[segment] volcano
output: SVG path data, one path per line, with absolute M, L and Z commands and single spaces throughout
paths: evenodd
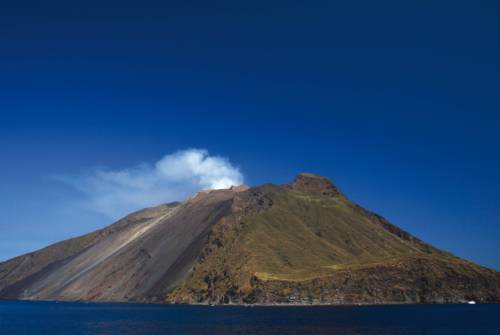
M 105 228 L 83 236 L 63 241 L 34 252 L 0 263 L 0 299 L 207 304 L 363 304 L 500 302 L 500 273 L 459 258 L 422 241 L 387 221 L 381 216 L 363 208 L 350 200 L 328 179 L 314 174 L 301 173 L 292 182 L 284 185 L 267 184 L 256 187 L 239 186 L 228 189 L 202 191 L 181 203 L 171 203 L 133 213 Z

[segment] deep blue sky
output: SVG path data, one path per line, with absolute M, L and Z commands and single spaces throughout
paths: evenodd
M 381 214 L 418 237 L 465 258 L 500 270 L 500 2 L 496 1 L 226 1 L 174 2 L 80 1 L 3 2 L 0 17 L 0 260 L 110 223 L 98 216 L 63 209 L 75 194 L 49 177 L 55 175 L 75 175 L 88 168 L 103 166 L 120 169 L 158 160 L 164 155 L 185 148 L 203 148 L 227 158 L 242 171 L 248 184 L 288 182 L 297 172 L 310 171 L 330 177 L 351 199 Z

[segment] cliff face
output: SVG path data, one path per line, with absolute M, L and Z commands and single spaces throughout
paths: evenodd
M 368 303 L 431 303 L 475 301 L 482 302 L 500 302 L 500 273 L 458 258 L 423 242 L 379 216 L 351 202 L 326 178 L 310 174 L 301 174 L 291 183 L 283 186 L 267 185 L 253 188 L 237 187 L 227 190 L 201 192 L 181 204 L 171 204 L 137 212 L 102 230 L 74 239 L 62 242 L 0 264 L 0 298 L 187 303 L 331 303 L 335 304 Z

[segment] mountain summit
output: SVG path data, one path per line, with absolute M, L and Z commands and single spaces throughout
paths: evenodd
M 379 216 L 351 202 L 326 178 L 308 173 L 301 173 L 291 183 L 280 186 L 269 184 L 258 187 L 239 186 L 224 190 L 203 191 L 181 203 L 173 203 L 138 211 L 105 228 L 83 236 L 60 242 L 37 251 L 0 263 L 0 299 L 161 302 L 168 303 L 309 304 L 456 303 L 469 301 L 500 302 L 500 273 L 461 259 L 423 242 Z
M 295 179 L 292 183 L 288 184 L 289 188 L 293 190 L 312 194 L 328 196 L 338 196 L 341 194 L 331 181 L 324 177 L 317 175 L 309 173 L 300 173 Z

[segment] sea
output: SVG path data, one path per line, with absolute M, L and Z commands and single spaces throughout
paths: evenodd
M 500 335 L 500 305 L 402 305 L 378 306 L 278 307 L 205 306 L 84 303 L 0 301 L 0 334 L 129 334 L 133 335 L 152 334 L 190 335 L 197 334 L 315 334 L 369 334 L 386 335 L 405 334 L 409 335 L 424 334 L 428 335 L 447 334 Z

